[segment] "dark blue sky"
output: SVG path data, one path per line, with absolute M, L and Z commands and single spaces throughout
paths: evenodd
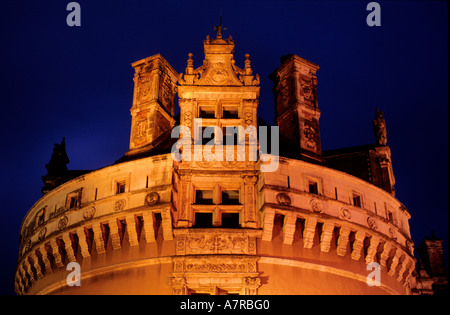
M 69 27 L 66 23 L 68 1 L 43 1 L 1 0 L 0 14 L 1 164 L 0 211 L 3 224 L 0 240 L 2 255 L 0 267 L 0 293 L 13 293 L 13 276 L 17 254 L 20 225 L 25 214 L 40 196 L 41 179 L 55 143 L 66 137 L 67 149 L 70 160 L 69 169 L 94 169 L 111 164 L 127 151 L 131 119 L 129 110 L 132 103 L 134 71 L 130 63 L 160 52 L 178 72 L 184 72 L 188 53 L 193 52 L 195 67 L 201 66 L 203 58 L 203 41 L 207 34 L 214 35 L 213 26 L 218 24 L 222 9 L 225 38 L 231 34 L 236 41 L 235 59 L 238 66 L 244 67 L 244 54 L 249 53 L 253 70 L 261 76 L 259 115 L 269 122 L 273 121 L 274 105 L 269 74 L 279 66 L 281 55 L 293 53 L 320 65 L 318 93 L 319 105 L 322 112 L 320 123 L 323 150 L 372 143 L 374 139 L 371 122 L 377 106 L 384 111 L 396 180 L 397 197 L 411 212 L 411 232 L 416 246 L 431 229 L 448 244 L 448 34 L 447 1 L 381 1 L 381 27 L 369 27 L 366 23 L 368 1 L 275 1 L 77 1 L 81 6 L 81 27 Z

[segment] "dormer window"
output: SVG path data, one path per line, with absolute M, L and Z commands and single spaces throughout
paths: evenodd
M 73 209 L 78 208 L 81 204 L 81 193 L 82 189 L 79 189 L 68 194 L 66 198 L 66 209 Z
M 312 181 L 310 180 L 309 179 L 308 184 L 309 193 L 318 195 L 319 194 L 318 191 L 318 183 L 316 181 Z
M 360 207 L 361 209 L 362 205 L 361 195 L 357 194 L 358 193 L 353 193 L 352 195 L 352 199 L 353 205 L 356 207 Z

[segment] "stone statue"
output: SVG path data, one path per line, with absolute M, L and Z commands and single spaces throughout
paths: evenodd
M 385 119 L 383 117 L 383 112 L 376 108 L 375 120 L 372 121 L 374 131 L 376 139 L 377 144 L 380 145 L 386 145 L 387 141 L 387 135 Z

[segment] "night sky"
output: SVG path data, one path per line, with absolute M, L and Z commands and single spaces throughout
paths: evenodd
M 371 123 L 377 106 L 384 111 L 396 182 L 396 196 L 408 209 L 412 216 L 410 222 L 413 241 L 417 245 L 433 229 L 438 237 L 443 238 L 448 258 L 448 24 L 447 1 L 381 1 L 381 27 L 369 27 L 366 23 L 368 1 L 110 1 L 78 1 L 81 7 L 81 27 L 69 27 L 66 23 L 68 0 L 46 1 L 0 0 L 0 14 L 1 168 L 0 211 L 2 222 L 0 241 L 0 293 L 13 294 L 13 278 L 17 256 L 20 225 L 25 214 L 41 196 L 41 176 L 46 174 L 45 164 L 50 160 L 54 143 L 60 143 L 65 136 L 70 169 L 95 169 L 112 164 L 128 150 L 131 117 L 129 110 L 132 104 L 134 71 L 130 63 L 160 52 L 178 72 L 184 72 L 189 51 L 193 53 L 194 67 L 200 67 L 203 59 L 203 41 L 208 34 L 214 38 L 213 26 L 218 24 L 221 10 L 225 39 L 231 35 L 236 42 L 235 61 L 240 68 L 244 67 L 244 55 L 249 52 L 253 70 L 261 76 L 259 115 L 272 124 L 274 115 L 274 102 L 269 74 L 280 65 L 280 56 L 287 54 L 296 54 L 319 65 L 318 88 L 322 149 L 333 149 L 375 142 Z

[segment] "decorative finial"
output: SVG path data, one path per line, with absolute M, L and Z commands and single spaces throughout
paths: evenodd
M 224 30 L 227 28 L 223 28 L 222 21 L 222 11 L 220 11 L 220 20 L 219 25 L 215 26 L 214 27 L 214 31 L 217 31 L 216 39 L 222 39 L 222 30 Z
M 186 72 L 186 74 L 193 74 L 194 70 L 194 62 L 192 56 L 193 58 L 193 54 L 191 53 L 189 53 L 188 56 Z

